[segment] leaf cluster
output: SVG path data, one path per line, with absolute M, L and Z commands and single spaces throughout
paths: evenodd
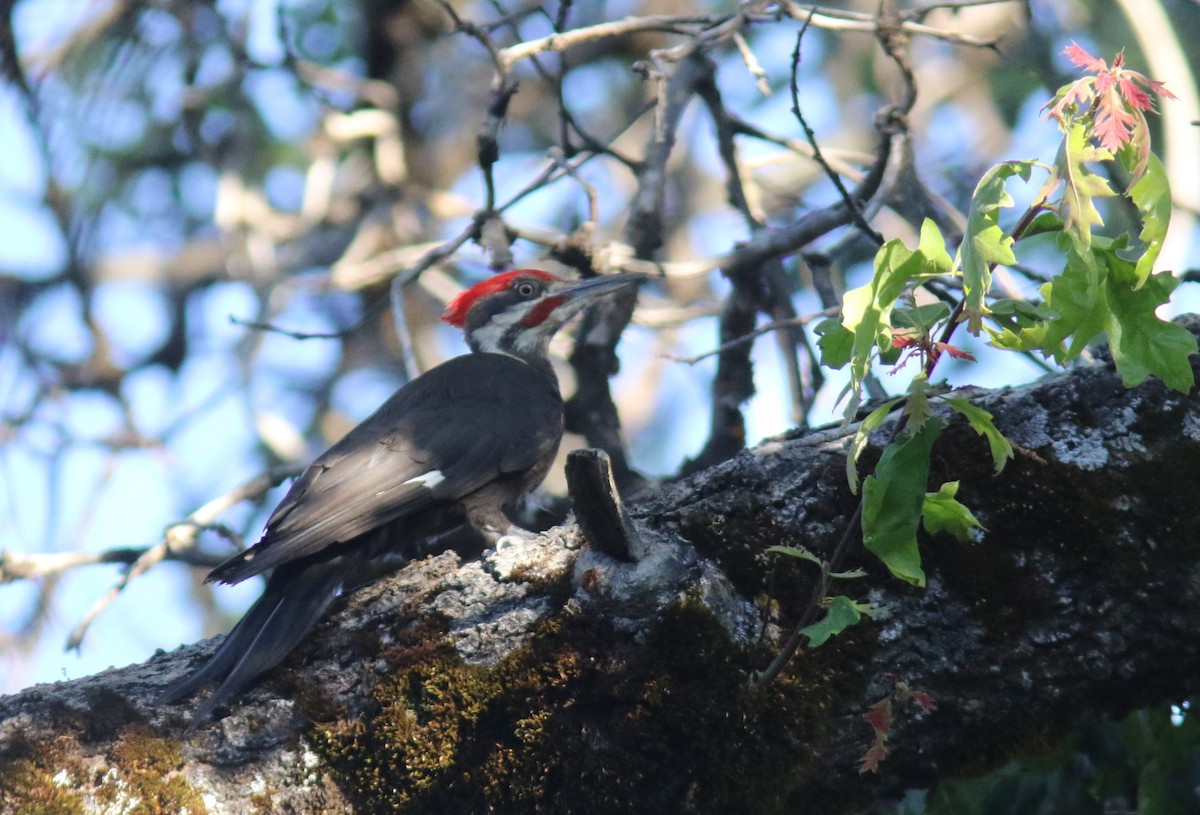
M 858 459 L 887 418 L 899 412 L 877 465 L 861 482 L 861 542 L 897 577 L 918 587 L 925 583 L 917 534 L 922 525 L 928 534 L 946 533 L 967 542 L 986 531 L 970 509 L 957 499 L 959 481 L 948 481 L 928 492 L 931 456 L 947 414 L 963 418 L 986 441 L 997 475 L 1014 452 L 987 412 L 963 396 L 941 393 L 931 379 L 944 356 L 974 362 L 973 354 L 950 343 L 959 324 L 998 351 L 1037 356 L 1061 367 L 1077 362 L 1090 344 L 1106 338 L 1122 381 L 1131 388 L 1153 375 L 1177 391 L 1188 392 L 1194 383 L 1189 357 L 1198 350 L 1189 331 L 1160 318 L 1156 310 L 1169 300 L 1178 282 L 1171 274 L 1153 271 L 1167 228 L 1171 207 L 1170 188 L 1161 162 L 1151 152 L 1143 114 L 1153 108 L 1149 93 L 1169 96 L 1161 84 L 1125 68 L 1120 55 L 1111 68 L 1074 45 L 1066 52 L 1073 62 L 1095 74 L 1064 87 L 1047 107 L 1064 135 L 1053 166 L 1033 161 L 1005 161 L 986 173 L 975 188 L 964 235 L 953 256 L 937 224 L 926 218 L 915 249 L 893 239 L 878 249 L 871 281 L 846 293 L 840 315 L 817 326 L 822 365 L 848 370 L 843 420 L 859 425 L 847 455 L 847 478 L 852 490 L 859 491 Z M 998 297 L 992 287 L 997 267 L 1018 267 L 1029 243 L 1043 247 L 1051 240 L 1061 263 L 1032 297 Z M 922 365 L 903 396 L 887 401 L 860 418 L 864 386 L 879 364 L 897 368 L 915 357 Z M 1117 196 L 1108 177 L 1117 163 L 1130 181 L 1121 192 L 1142 218 L 1138 236 L 1098 234 L 1104 223 L 1097 200 Z M 817 646 L 861 617 L 860 610 L 845 598 L 827 599 L 827 616 L 806 629 L 810 646 Z M 1028 210 L 1011 226 L 1001 216 L 1015 204 L 1008 186 L 1015 181 L 1029 182 L 1036 170 L 1047 175 Z M 953 307 L 937 294 L 948 290 L 960 293 Z M 826 574 L 840 565 L 822 564 Z

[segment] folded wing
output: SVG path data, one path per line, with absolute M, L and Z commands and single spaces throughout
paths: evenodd
M 422 375 L 419 387 L 404 387 L 305 470 L 270 517 L 265 534 L 256 545 L 215 568 L 207 579 L 233 584 L 280 565 L 315 556 L 377 528 L 438 502 L 454 502 L 506 475 L 518 474 L 536 466 L 545 452 L 529 442 L 547 422 L 563 423 L 561 402 L 553 385 L 524 363 L 500 354 L 474 354 L 455 358 Z M 519 395 L 536 390 L 555 394 L 550 409 L 530 410 L 526 404 L 547 405 L 546 399 L 523 400 Z M 510 386 L 515 379 L 522 387 L 496 387 L 501 378 Z M 481 428 L 497 427 L 495 432 L 480 434 Z M 493 421 L 497 413 L 506 421 Z

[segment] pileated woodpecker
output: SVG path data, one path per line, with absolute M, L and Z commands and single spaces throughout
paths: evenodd
M 193 727 L 282 659 L 295 647 L 342 590 L 350 590 L 378 572 L 379 561 L 417 558 L 447 547 L 447 537 L 467 524 L 492 544 L 505 534 L 529 535 L 511 524 L 502 510 L 541 483 L 555 457 L 563 432 L 564 406 L 548 356 L 549 339 L 571 317 L 595 300 L 643 281 L 642 275 L 624 275 L 571 282 L 539 270 L 519 270 L 496 275 L 457 296 L 446 308 L 441 319 L 462 329 L 472 353 L 449 360 L 411 381 L 304 470 L 268 520 L 264 535 L 255 545 L 216 567 L 205 580 L 233 584 L 272 569 L 264 591 L 203 668 L 171 687 L 159 700 L 162 704 L 185 697 L 212 679 L 224 679 L 192 716 Z

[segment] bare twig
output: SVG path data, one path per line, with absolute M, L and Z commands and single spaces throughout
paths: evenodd
M 811 13 L 797 34 L 791 61 L 791 72 L 789 85 L 791 94 L 792 106 L 791 111 L 801 126 L 812 149 L 813 158 L 824 171 L 851 212 L 853 221 L 865 235 L 869 236 L 880 247 L 884 242 L 882 237 L 866 220 L 858 204 L 851 196 L 838 175 L 824 158 L 814 132 L 805 119 L 800 107 L 798 75 L 801 56 L 801 46 L 804 35 L 812 21 Z
M 636 301 L 636 291 L 610 297 L 588 310 L 583 319 L 570 360 L 575 371 L 578 390 L 566 404 L 566 428 L 585 434 L 589 445 L 603 450 L 610 456 L 617 486 L 627 493 L 637 489 L 643 480 L 629 468 L 620 434 L 620 423 L 607 378 L 617 368 L 616 345 L 625 327 L 630 321 Z M 639 177 L 639 184 L 625 228 L 625 237 L 637 258 L 650 260 L 663 243 L 663 207 L 665 195 L 666 165 L 675 141 L 675 133 L 681 116 L 697 85 L 710 69 L 706 58 L 696 55 L 679 63 L 664 88 L 664 100 L 661 112 L 662 132 L 651 136 Z
M 732 39 L 742 59 L 748 70 L 755 79 L 757 88 L 763 96 L 769 96 L 771 92 L 768 75 L 761 66 L 745 38 L 740 32 L 734 32 Z
M 78 649 L 91 623 L 121 594 L 131 581 L 166 559 L 184 559 L 194 556 L 183 554 L 193 549 L 202 530 L 214 529 L 228 536 L 237 537 L 231 530 L 215 524 L 215 519 L 227 510 L 241 501 L 256 498 L 287 478 L 295 476 L 304 468 L 300 465 L 292 464 L 272 468 L 247 481 L 230 491 L 211 500 L 193 512 L 183 521 L 168 527 L 161 542 L 142 551 L 113 586 L 92 605 L 68 637 L 67 650 Z
M 713 349 L 691 357 L 684 357 L 668 354 L 662 355 L 667 359 L 689 365 L 694 365 L 703 360 L 735 347 L 751 342 L 761 335 L 786 328 L 791 328 L 804 326 L 816 319 L 835 316 L 839 313 L 839 307 L 834 307 L 812 314 L 799 316 L 765 324 L 742 336 L 720 345 Z
M 750 348 L 733 341 L 749 333 L 758 312 L 769 315 L 774 322 L 784 324 L 797 316 L 791 299 L 792 286 L 780 258 L 774 258 L 756 269 L 735 266 L 723 270 L 735 288 L 722 312 L 719 335 L 725 339 L 713 385 L 713 412 L 709 438 L 699 457 L 685 465 L 688 471 L 708 466 L 735 454 L 745 443 L 745 429 L 741 406 L 755 393 Z M 726 186 L 729 202 L 741 215 L 751 233 L 761 232 L 765 227 L 764 219 L 753 210 L 746 195 L 735 143 L 735 129 L 728 115 L 714 77 L 711 72 L 697 88 L 716 126 L 718 151 L 726 168 Z M 777 336 L 791 395 L 793 423 L 802 423 L 813 393 L 800 368 L 797 352 L 801 339 L 795 327 L 787 327 Z
M 522 60 L 547 52 L 560 52 L 585 43 L 647 31 L 659 31 L 694 36 L 714 24 L 727 20 L 728 16 L 695 15 L 691 16 L 663 15 L 649 15 L 637 17 L 628 17 L 622 20 L 603 23 L 554 34 L 510 46 L 499 52 L 499 61 L 507 68 Z
M 828 31 L 844 31 L 876 34 L 879 24 L 878 15 L 847 11 L 818 6 L 807 6 L 792 0 L 783 0 L 780 4 L 787 14 L 795 19 L 803 19 L 812 16 L 814 26 Z M 995 49 L 999 38 L 983 39 L 957 31 L 937 29 L 906 18 L 899 25 L 904 34 L 926 37 L 964 46 Z M 1011 2 L 1015 0 L 986 0 L 992 3 Z
M 298 341 L 314 339 L 343 339 L 361 326 L 369 318 L 369 311 L 362 319 L 349 327 L 332 332 L 304 332 L 287 329 L 268 323 L 252 320 L 245 320 L 234 315 L 228 317 L 230 323 L 252 330 L 282 335 Z
M 4 583 L 44 578 L 83 566 L 109 564 L 132 564 L 145 554 L 151 547 L 117 547 L 100 551 L 81 551 L 24 553 L 8 549 L 0 550 L 0 583 Z M 214 566 L 227 558 L 192 549 L 182 552 L 168 552 L 164 559 L 181 561 L 193 566 Z M 213 524 L 209 529 L 218 529 Z

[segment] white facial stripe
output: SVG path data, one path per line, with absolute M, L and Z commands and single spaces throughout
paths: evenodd
M 489 322 L 475 329 L 470 336 L 473 346 L 481 351 L 504 354 L 524 358 L 545 355 L 545 347 L 550 338 L 566 320 L 579 311 L 582 303 L 567 300 L 543 318 L 538 326 L 525 327 L 520 324 L 537 303 L 528 303 L 521 308 L 494 315 Z
M 481 350 L 487 352 L 502 353 L 503 340 L 507 327 L 495 319 L 477 329 L 472 333 L 472 338 Z
M 515 348 L 518 354 L 533 355 L 548 341 L 550 335 L 554 333 L 554 329 L 546 330 L 539 325 L 538 329 L 526 330 L 516 336 Z M 541 325 L 557 327 L 558 323 L 548 319 Z

